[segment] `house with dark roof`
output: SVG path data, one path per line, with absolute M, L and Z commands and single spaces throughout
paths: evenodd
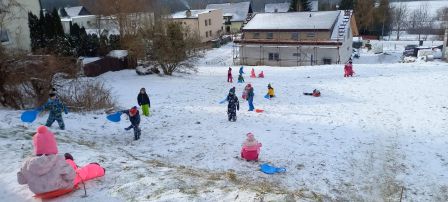
M 226 33 L 236 33 L 240 32 L 245 23 L 251 16 L 253 12 L 251 4 L 251 2 L 247 1 L 249 2 L 232 3 L 216 4 L 210 4 L 206 6 L 206 9 L 217 9 L 222 11 L 223 15 L 223 19 L 224 29 Z
M 338 11 L 306 12 L 272 13 L 258 13 L 252 18 L 242 30 L 243 34 L 241 38 L 235 40 L 239 52 L 238 57 L 238 62 L 243 65 L 295 66 L 310 65 L 333 64 L 345 63 L 350 59 L 352 52 L 352 42 L 353 34 L 357 32 L 353 13 L 350 9 L 346 11 L 340 10 Z

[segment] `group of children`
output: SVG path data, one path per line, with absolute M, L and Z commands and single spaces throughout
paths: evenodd
M 239 70 L 238 83 L 244 83 L 245 81 L 243 76 L 244 72 L 243 66 L 241 66 Z M 233 83 L 232 69 L 233 68 L 229 67 L 227 77 L 227 82 L 232 83 Z M 250 77 L 253 78 L 257 78 L 254 68 L 252 68 Z M 264 78 L 264 72 L 262 71 L 258 74 L 258 78 Z

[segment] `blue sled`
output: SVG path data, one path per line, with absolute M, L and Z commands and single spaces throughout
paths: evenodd
M 286 172 L 286 169 L 284 168 L 278 168 L 270 165 L 266 163 L 261 165 L 260 166 L 260 170 L 264 173 L 269 174 L 282 173 Z
M 36 119 L 39 112 L 39 110 L 30 110 L 23 112 L 21 116 L 21 120 L 24 122 L 28 123 L 32 123 Z
M 122 112 L 117 112 L 112 114 L 111 114 L 107 116 L 107 119 L 112 122 L 120 122 L 121 120 L 121 118 Z

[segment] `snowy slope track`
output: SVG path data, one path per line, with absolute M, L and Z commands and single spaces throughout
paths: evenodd
M 158 76 L 138 76 L 131 70 L 107 73 L 97 78 L 106 82 L 113 90 L 122 109 L 136 105 L 136 97 L 141 86 L 146 88 L 151 100 L 151 117 L 142 117 L 142 138 L 138 141 L 132 141 L 132 132 L 123 131 L 130 123 L 124 116 L 120 123 L 107 122 L 105 114 L 97 113 L 69 114 L 64 116 L 67 130 L 62 132 L 54 127 L 59 144 L 60 153 L 70 152 L 78 164 L 98 162 L 108 169 L 104 178 L 87 183 L 88 197 L 82 198 L 82 190 L 57 199 L 59 201 L 289 201 L 398 201 L 403 190 L 404 201 L 448 201 L 448 177 L 448 90 L 448 64 L 439 62 L 406 64 L 354 64 L 358 77 L 343 78 L 343 67 L 339 65 L 304 67 L 256 67 L 256 72 L 263 70 L 267 78 L 261 79 L 247 78 L 251 67 L 246 67 L 246 81 L 252 83 L 255 89 L 255 108 L 265 109 L 264 113 L 247 112 L 248 104 L 240 99 L 241 109 L 237 112 L 238 121 L 234 123 L 226 121 L 226 104 L 218 104 L 233 85 L 237 87 L 237 94 L 240 98 L 244 84 L 226 83 L 227 66 L 219 63 L 199 64 L 199 73 L 172 77 Z M 16 174 L 23 158 L 31 154 L 31 138 L 36 126 L 45 123 L 46 116 L 40 116 L 34 124 L 24 124 L 19 121 L 20 111 L 1 109 L 0 114 L 0 150 L 2 154 L 0 176 L 0 196 L 9 201 L 32 201 L 32 194 L 26 187 L 16 184 Z M 242 142 L 249 131 L 262 143 L 260 163 L 267 162 L 287 169 L 287 173 L 270 176 L 258 171 L 259 163 L 242 161 L 238 158 Z M 210 51 L 203 61 L 215 61 L 214 57 L 225 58 L 229 50 L 228 46 Z M 274 87 L 278 97 L 271 100 L 263 98 L 269 82 Z M 316 88 L 322 92 L 322 97 L 303 96 L 302 92 L 310 92 Z M 234 67 L 234 77 L 237 73 L 238 67 Z

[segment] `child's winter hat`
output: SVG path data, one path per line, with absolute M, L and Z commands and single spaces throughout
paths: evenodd
M 232 87 L 229 91 L 229 93 L 234 94 L 235 94 L 235 87 Z
M 57 144 L 53 133 L 51 131 L 50 132 L 46 126 L 39 126 L 37 129 L 37 133 L 33 136 L 34 154 L 36 155 L 53 154 L 57 154 L 58 152 Z
M 247 140 L 250 141 L 254 141 L 255 139 L 253 133 L 249 132 L 248 134 L 247 132 Z
M 136 106 L 132 107 L 129 111 L 129 114 L 132 116 L 136 115 L 138 111 Z
M 142 91 L 146 92 L 146 89 L 145 88 L 141 88 L 140 91 Z

